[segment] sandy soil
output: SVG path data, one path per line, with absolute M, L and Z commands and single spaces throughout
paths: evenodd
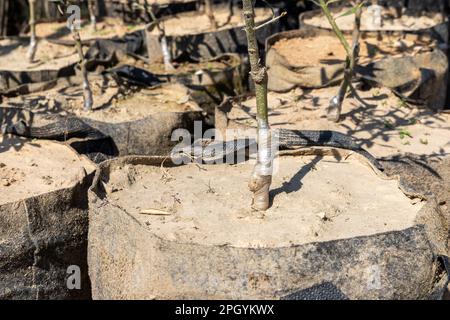
M 82 178 L 86 173 L 90 174 L 95 170 L 95 166 L 85 158 L 79 157 L 72 149 L 59 143 L 41 140 L 40 141 L 34 140 L 33 141 L 7 136 L 0 136 L 0 204 L 8 203 L 60 189 L 72 186 Z
M 15 97 L 5 97 L 3 101 L 4 105 L 9 105 L 19 107 L 29 108 L 35 111 L 44 113 L 47 112 L 54 112 L 66 114 L 68 110 L 82 108 L 83 102 L 82 82 L 81 77 L 70 77 L 68 78 L 59 78 L 56 86 L 48 90 Z M 116 82 L 112 79 L 95 75 L 91 73 L 89 79 L 94 97 L 94 109 L 100 108 L 111 103 L 115 98 L 123 97 L 119 92 L 119 88 Z
M 122 37 L 127 33 L 143 28 L 143 25 L 126 25 L 120 18 L 106 17 L 97 23 L 97 30 L 92 29 L 89 21 L 82 21 L 82 27 L 80 31 L 80 36 L 82 40 L 103 39 L 105 38 Z M 66 22 L 49 22 L 47 23 L 38 23 L 36 26 L 36 33 L 38 37 L 47 38 L 54 38 L 62 40 L 74 40 L 67 26 Z
M 427 17 L 425 16 L 417 17 L 404 14 L 399 18 L 395 18 L 391 11 L 385 9 L 382 13 L 382 25 L 381 29 L 374 26 L 372 22 L 372 14 L 367 9 L 363 9 L 361 21 L 361 30 L 366 30 L 370 31 L 379 30 L 404 31 L 410 31 L 430 28 L 442 22 L 442 14 L 437 14 L 433 17 Z M 306 24 L 324 28 L 331 28 L 327 20 L 323 14 L 322 14 L 303 20 Z M 354 20 L 354 15 L 347 15 L 337 19 L 338 26 L 343 30 L 353 30 Z M 339 17 L 348 10 L 348 8 L 334 11 L 334 16 Z
M 164 21 L 164 27 L 167 35 L 172 36 L 176 36 L 209 32 L 213 31 L 210 25 L 208 17 L 206 14 L 200 15 L 196 12 L 188 12 L 181 14 L 179 14 Z M 214 11 L 214 15 L 218 25 L 218 29 L 215 31 L 232 28 L 245 25 L 244 24 L 242 16 L 242 11 L 235 9 L 234 13 L 229 22 L 228 23 L 229 12 L 227 8 L 220 6 L 215 6 Z M 261 8 L 256 8 L 256 23 L 259 23 L 271 17 L 272 13 L 269 9 Z M 159 31 L 154 30 L 155 34 Z
M 282 157 L 274 177 L 272 188 L 273 205 L 262 217 L 250 210 L 251 195 L 247 186 L 252 164 L 204 166 L 189 165 L 167 169 L 166 173 L 158 166 L 126 166 L 113 172 L 107 186 L 110 191 L 109 199 L 136 218 L 152 232 L 165 239 L 209 245 L 228 245 L 240 247 L 277 247 L 319 241 L 325 241 L 403 229 L 411 225 L 418 210 L 423 206 L 420 202 L 415 204 L 400 191 L 396 181 L 380 179 L 372 170 L 351 157 L 345 161 L 337 163 L 333 157 Z M 140 214 L 141 210 L 156 209 L 165 211 L 169 215 L 161 216 Z
M 274 44 L 273 48 L 288 61 L 291 66 L 316 66 L 321 63 L 333 63 L 345 61 L 346 53 L 342 45 L 336 37 L 324 35 L 325 36 L 310 38 L 300 38 L 282 39 Z M 429 50 L 431 45 L 429 41 L 422 40 L 413 35 L 407 35 L 401 40 L 396 37 L 386 35 L 381 39 L 370 37 L 362 38 L 360 44 L 360 57 L 359 62 L 363 64 L 382 59 L 387 56 L 399 56 L 407 54 L 415 54 L 422 51 Z M 348 43 L 352 43 L 351 37 L 347 37 Z
M 19 71 L 56 70 L 74 63 L 78 62 L 78 56 L 74 48 L 70 47 L 53 44 L 45 40 L 40 40 L 38 43 L 36 55 L 34 61 L 30 63 L 27 58 L 28 42 L 8 39 L 0 40 L 0 69 L 2 70 Z
M 80 35 L 82 40 L 88 40 L 105 38 L 122 37 L 127 33 L 143 29 L 145 24 L 126 24 L 119 18 L 107 17 L 102 21 L 97 23 L 97 31 L 93 30 L 88 21 L 83 21 Z M 174 36 L 207 32 L 214 30 L 210 27 L 208 16 L 204 15 L 199 15 L 198 12 L 188 12 L 179 14 L 164 21 L 164 27 L 167 35 Z M 37 24 L 36 31 L 38 37 L 47 38 L 55 38 L 63 40 L 73 40 L 65 22 L 53 23 L 41 23 Z M 217 30 L 223 30 L 232 27 L 243 26 L 242 12 L 236 9 L 229 22 L 228 19 L 229 14 L 227 8 L 222 6 L 215 6 L 214 11 L 215 17 L 219 27 Z M 271 17 L 271 10 L 257 7 L 256 12 L 256 23 L 260 22 Z
M 83 108 L 83 92 L 79 78 L 76 83 L 68 83 L 62 82 L 62 84 L 50 90 L 29 95 L 5 99 L 4 103 L 9 105 L 23 107 L 24 105 L 37 112 L 48 113 L 46 112 L 57 113 L 64 115 L 72 114 L 87 118 L 94 120 L 114 123 L 132 121 L 142 119 L 152 114 L 164 112 L 176 112 L 197 111 L 201 110 L 195 102 L 191 101 L 189 91 L 186 87 L 178 84 L 165 84 L 161 86 L 152 88 L 146 88 L 136 92 L 120 92 L 119 87 L 114 80 L 92 75 L 90 78 L 90 82 L 93 93 L 94 106 L 92 111 L 86 112 Z
M 199 110 L 196 104 L 190 100 L 189 92 L 186 87 L 176 84 L 169 84 L 154 88 L 147 88 L 123 98 L 115 98 L 109 103 L 92 111 L 88 112 L 83 110 L 83 100 L 78 100 L 68 108 L 68 111 L 82 117 L 88 118 L 99 121 L 115 123 L 139 120 L 156 113 L 169 112 L 182 112 Z
M 413 153 L 419 155 L 428 155 L 442 156 L 450 154 L 450 114 L 446 113 L 436 114 L 427 109 L 410 106 L 386 89 L 374 88 L 368 91 L 358 91 L 365 104 L 354 98 L 349 98 L 344 101 L 342 114 L 343 120 L 337 124 L 326 120 L 326 108 L 331 98 L 337 91 L 336 87 L 307 91 L 296 89 L 288 93 L 282 94 L 269 92 L 269 117 L 272 128 L 278 127 L 296 129 L 323 130 L 334 130 L 351 135 L 366 149 L 376 156 L 381 157 L 401 153 Z M 232 109 L 229 118 L 243 125 L 256 126 L 254 118 L 256 113 L 255 99 L 253 98 Z

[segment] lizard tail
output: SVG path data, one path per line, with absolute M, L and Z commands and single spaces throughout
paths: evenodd
M 360 146 L 351 136 L 338 132 L 325 130 L 321 131 L 301 130 L 297 130 L 277 129 L 276 134 L 280 148 L 307 147 L 327 147 L 344 149 L 353 151 L 360 154 L 366 158 L 380 171 L 384 171 L 383 166 L 378 162 L 374 156 Z

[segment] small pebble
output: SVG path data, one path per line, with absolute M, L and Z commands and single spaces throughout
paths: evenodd
M 328 218 L 325 212 L 321 212 L 317 214 L 317 217 L 324 221 L 328 220 Z

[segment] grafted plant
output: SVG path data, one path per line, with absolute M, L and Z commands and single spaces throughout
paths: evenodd
M 90 16 L 90 20 L 91 26 L 94 31 L 96 31 L 97 27 L 96 23 L 97 23 L 95 12 L 96 1 L 94 0 L 87 0 L 89 14 Z
M 214 1 L 212 0 L 205 0 L 205 12 L 208 17 L 209 21 L 210 21 L 210 25 L 214 30 L 217 29 L 217 22 L 214 15 Z
M 253 193 L 253 201 L 252 206 L 254 210 L 263 211 L 269 209 L 269 192 L 272 179 L 273 162 L 272 147 L 272 138 L 268 118 L 267 80 L 268 82 L 267 70 L 260 58 L 259 49 L 256 34 L 258 27 L 255 26 L 255 13 L 253 5 L 253 0 L 242 0 L 243 4 L 243 13 L 248 45 L 248 52 L 251 69 L 250 73 L 255 85 L 255 90 L 257 109 L 258 139 L 258 146 L 257 161 L 252 174 L 249 184 L 249 188 Z M 267 23 L 276 21 L 283 15 L 275 17 Z
M 162 53 L 164 65 L 166 71 L 174 70 L 172 63 L 172 56 L 169 48 L 166 34 L 164 24 L 162 20 L 156 17 L 155 13 L 155 9 L 157 9 L 157 4 L 148 4 L 147 0 L 144 0 L 144 4 L 142 5 L 136 0 L 133 3 L 133 7 L 144 11 L 148 18 L 151 22 L 148 28 L 152 29 L 152 28 L 156 27 L 158 34 L 160 50 Z M 148 54 L 151 55 L 154 48 L 149 48 L 149 42 L 148 45 Z M 153 63 L 152 59 L 149 59 L 149 63 Z
M 30 41 L 28 50 L 27 55 L 28 60 L 31 62 L 35 61 L 34 60 L 37 48 L 36 26 L 36 15 L 35 8 L 36 0 L 29 0 L 29 15 L 30 37 Z
M 321 8 L 325 16 L 330 24 L 333 31 L 338 38 L 344 48 L 346 53 L 346 57 L 344 73 L 344 78 L 339 88 L 337 95 L 332 98 L 327 110 L 327 116 L 330 121 L 338 122 L 340 118 L 343 103 L 348 90 L 351 87 L 351 83 L 354 75 L 354 68 L 356 65 L 359 53 L 359 44 L 361 20 L 361 8 L 365 1 L 361 1 L 358 3 L 352 2 L 352 8 L 339 17 L 347 16 L 353 14 L 355 15 L 354 27 L 353 31 L 352 44 L 351 47 L 336 21 L 340 17 L 334 18 L 329 7 L 330 4 L 339 1 L 337 0 L 317 0 L 319 1 L 311 0 Z
M 80 27 L 81 29 L 81 23 L 79 20 L 80 17 L 76 17 L 76 14 L 74 15 L 75 20 L 71 20 L 72 17 L 69 17 L 68 26 L 70 30 L 75 43 L 75 47 L 79 57 L 79 64 L 81 71 L 82 78 L 84 106 L 85 111 L 92 110 L 93 102 L 93 96 L 91 88 L 88 77 L 88 74 L 86 66 L 86 61 L 83 50 L 81 38 L 79 32 Z M 81 2 L 76 0 L 49 0 L 50 2 L 54 2 L 57 6 L 60 13 L 64 16 L 69 13 L 68 10 L 69 6 Z

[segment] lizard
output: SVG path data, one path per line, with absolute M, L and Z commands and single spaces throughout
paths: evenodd
M 350 136 L 339 132 L 326 130 L 298 130 L 276 129 L 271 132 L 277 144 L 279 150 L 287 150 L 302 147 L 322 147 L 344 149 L 352 151 L 366 158 L 372 166 L 381 171 L 384 171 L 383 166 L 378 162 L 376 158 L 367 151 L 359 146 L 357 142 Z M 237 159 L 234 155 L 244 154 L 248 156 L 257 151 L 257 142 L 255 138 L 248 138 L 246 139 L 237 139 L 226 141 L 219 141 L 203 139 L 199 139 L 190 145 L 181 149 L 181 154 L 186 155 L 190 158 L 195 158 L 201 155 L 201 159 L 205 164 L 218 163 L 224 163 L 226 159 Z M 201 152 L 198 151 L 200 146 Z
M 19 109 L 23 118 L 13 123 L 6 124 L 3 128 L 4 133 L 8 133 L 31 138 L 61 140 L 63 141 L 73 137 L 82 138 L 104 138 L 104 135 L 99 131 L 91 127 L 80 119 L 72 116 L 48 115 L 35 114 L 30 111 Z M 373 155 L 359 146 L 357 142 L 350 136 L 336 131 L 320 130 L 298 130 L 276 129 L 271 132 L 280 150 L 287 150 L 302 147 L 319 147 L 336 148 L 350 150 L 361 155 L 367 159 L 371 165 L 381 171 L 384 171 L 382 166 Z M 182 154 L 187 155 L 191 158 L 195 158 L 200 153 L 203 163 L 216 163 L 230 158 L 237 159 L 235 155 L 239 154 L 248 156 L 253 152 L 257 152 L 257 142 L 255 138 L 250 138 L 246 139 L 238 139 L 227 141 L 219 141 L 204 139 L 197 140 L 193 144 L 181 149 Z M 201 153 L 197 152 L 200 145 Z M 6 108 L 12 110 L 17 108 Z M 24 117 L 23 113 L 28 113 Z
M 8 107 L 2 109 L 1 118 L 3 118 L 2 133 L 11 134 L 28 138 L 45 139 L 63 141 L 73 138 L 87 138 L 96 139 L 105 138 L 104 134 L 90 126 L 77 117 L 71 116 L 64 116 L 57 114 L 40 114 L 21 108 Z

